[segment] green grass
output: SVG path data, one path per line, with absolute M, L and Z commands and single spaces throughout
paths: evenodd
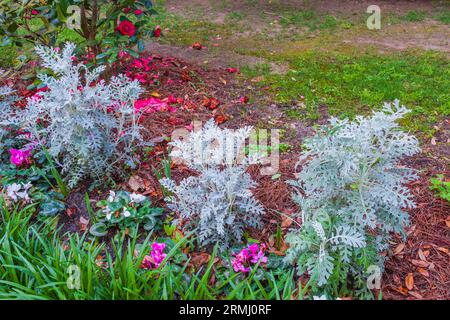
M 449 115 L 450 105 L 450 95 L 448 89 L 450 85 L 450 69 L 446 57 L 440 54 L 431 52 L 421 53 L 399 53 L 384 55 L 369 51 L 364 53 L 357 52 L 351 53 L 310 51 L 300 52 L 291 51 L 272 58 L 276 61 L 288 62 L 291 70 L 285 75 L 271 74 L 268 69 L 262 66 L 255 68 L 242 68 L 243 72 L 251 78 L 261 73 L 265 79 L 260 85 L 270 85 L 277 100 L 282 103 L 290 103 L 304 96 L 306 104 L 304 110 L 296 109 L 287 113 L 294 118 L 316 118 L 315 110 L 319 104 L 326 104 L 331 115 L 351 118 L 358 114 L 365 114 L 372 109 L 381 107 L 383 102 L 397 99 L 413 111 L 402 124 L 407 128 L 414 130 L 431 131 L 433 123 Z
M 435 19 L 445 24 L 450 24 L 450 10 L 444 10 L 442 11 L 436 15 L 435 14 Z
M 411 22 L 419 22 L 424 20 L 426 16 L 426 13 L 422 11 L 412 10 L 408 12 L 403 16 L 400 18 L 403 20 Z
M 108 244 L 76 233 L 62 235 L 56 228 L 57 218 L 36 220 L 34 206 L 29 206 L 22 209 L 8 208 L 0 197 L 0 299 L 31 299 L 35 300 L 70 299 L 80 300 L 91 299 L 125 300 L 178 299 L 288 299 L 297 294 L 301 297 L 303 292 L 297 288 L 293 267 L 288 271 L 273 269 L 254 268 L 245 278 L 228 267 L 219 266 L 216 262 L 216 249 L 213 253 L 207 265 L 194 269 L 189 264 L 190 260 L 181 251 L 190 237 L 189 235 L 168 247 L 166 260 L 157 269 L 145 270 L 140 268 L 143 258 L 150 250 L 150 245 L 153 241 L 151 233 L 144 239 L 136 233 L 128 235 L 120 234 Z
M 293 26 L 298 27 L 306 27 L 309 31 L 313 31 L 319 29 L 323 30 L 326 29 L 335 29 L 338 25 L 338 20 L 336 17 L 329 15 L 317 15 L 314 11 L 308 10 L 303 11 L 293 12 L 286 12 L 281 15 L 280 24 L 285 27 Z

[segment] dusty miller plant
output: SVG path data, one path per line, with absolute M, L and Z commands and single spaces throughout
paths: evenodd
M 104 67 L 100 66 L 90 71 L 84 64 L 76 64 L 71 60 L 76 46 L 71 43 L 67 43 L 61 53 L 50 47 L 37 46 L 36 51 L 41 58 L 43 66 L 49 68 L 53 75 L 41 74 L 37 76 L 49 90 L 29 99 L 25 109 L 9 119 L 22 129 L 30 133 L 32 138 L 39 146 L 47 149 L 61 168 L 71 187 L 75 186 L 82 178 L 89 178 L 100 179 L 115 172 L 119 164 L 125 163 L 133 167 L 137 160 L 134 156 L 133 149 L 137 147 L 142 143 L 141 128 L 138 124 L 139 115 L 134 112 L 134 102 L 139 96 L 142 90 L 138 82 L 129 80 L 126 76 L 122 75 L 112 78 L 108 83 L 99 79 Z
M 370 265 L 376 265 L 383 271 L 384 259 L 379 253 L 389 248 L 390 233 L 405 234 L 404 229 L 409 223 L 408 215 L 403 209 L 415 207 L 409 189 L 404 184 L 417 178 L 413 170 L 398 164 L 401 159 L 419 152 L 418 142 L 416 138 L 400 130 L 397 121 L 409 111 L 396 100 L 393 105 L 386 103 L 381 111 L 374 112 L 371 117 L 357 117 L 355 121 L 331 119 L 330 126 L 325 126 L 313 137 L 305 142 L 306 152 L 299 158 L 302 169 L 296 181 L 290 181 L 297 191 L 293 197 L 301 209 L 302 227 L 288 234 L 287 241 L 290 245 L 285 261 L 290 263 L 297 262 L 299 274 L 309 273 L 314 283 L 331 295 L 339 294 L 339 290 L 350 285 L 360 290 L 361 294 L 367 293 L 365 272 Z
M 241 241 L 245 227 L 261 228 L 260 218 L 264 211 L 263 207 L 254 197 L 251 191 L 256 185 L 246 170 L 248 164 L 259 161 L 256 156 L 249 158 L 242 155 L 242 148 L 251 131 L 251 126 L 235 130 L 227 129 L 220 129 L 211 119 L 201 130 L 192 132 L 183 140 L 176 140 L 170 143 L 175 148 L 171 153 L 171 157 L 181 158 L 189 167 L 198 171 L 199 175 L 186 178 L 178 185 L 172 180 L 165 178 L 160 181 L 165 188 L 173 194 L 165 199 L 170 209 L 178 213 L 185 224 L 186 228 L 191 230 L 197 228 L 198 239 L 201 245 L 216 244 L 223 250 L 229 247 L 232 242 Z

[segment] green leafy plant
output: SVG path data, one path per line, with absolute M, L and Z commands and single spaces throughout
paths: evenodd
M 157 13 L 150 0 L 137 1 L 127 0 L 48 0 L 44 1 L 36 0 L 20 1 L 0 1 L 1 20 L 0 34 L 5 45 L 12 44 L 20 46 L 28 42 L 33 44 L 50 45 L 55 45 L 59 35 L 65 30 L 70 29 L 77 33 L 81 37 L 80 48 L 89 47 L 95 62 L 107 62 L 111 63 L 117 59 L 121 51 L 136 55 L 133 47 L 137 47 L 139 51 L 144 48 L 143 38 L 154 35 L 154 30 L 147 28 L 149 17 Z
M 145 230 L 152 231 L 161 226 L 160 216 L 164 213 L 162 208 L 153 208 L 150 198 L 138 194 L 125 191 L 117 191 L 119 192 L 110 191 L 110 194 L 108 198 L 104 200 L 98 201 L 96 205 L 101 208 L 96 214 L 97 223 L 92 226 L 90 230 L 91 234 L 98 236 L 105 236 L 110 228 L 116 227 L 121 230 L 130 229 L 136 229 L 139 224 L 142 224 Z
M 430 188 L 431 190 L 436 191 L 439 197 L 448 201 L 450 201 L 450 181 L 446 181 L 444 175 L 442 174 L 438 174 L 437 176 L 430 179 L 430 184 L 431 182 Z

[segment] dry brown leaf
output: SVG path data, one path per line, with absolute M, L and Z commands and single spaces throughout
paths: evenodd
M 282 223 L 281 222 L 281 227 L 284 229 L 290 227 L 293 222 L 292 218 L 283 216 Z
M 87 219 L 82 216 L 81 215 L 79 220 L 80 224 L 80 229 L 81 231 L 85 231 L 87 228 L 88 223 L 89 225 L 89 219 Z
M 206 253 L 200 253 L 198 254 L 194 254 L 191 259 L 190 261 L 190 265 L 198 269 L 201 266 L 208 263 L 210 261 L 211 257 L 211 255 Z
M 408 294 L 408 290 L 405 288 L 401 286 L 397 287 L 399 288 L 392 288 L 396 291 L 405 296 L 409 295 Z
M 131 176 L 128 182 L 129 187 L 135 192 L 141 189 L 143 190 L 145 189 L 145 185 L 144 180 L 142 177 L 136 175 L 132 175 L 134 176 Z
M 411 262 L 414 265 L 420 267 L 426 268 L 430 265 L 429 262 L 427 262 L 425 261 L 412 259 Z
M 227 85 L 227 81 L 221 77 L 219 77 L 219 80 L 225 85 Z
M 426 256 L 425 256 L 423 251 L 420 249 L 418 251 L 418 255 L 420 259 L 421 260 L 423 261 L 427 261 Z
M 447 254 L 449 253 L 449 250 L 447 248 L 441 247 L 440 247 L 436 248 L 436 249 Z
M 414 291 L 409 291 L 409 294 L 414 297 L 418 299 L 423 299 L 423 296 L 418 293 Z
M 445 221 L 448 228 L 450 228 L 450 217 L 449 215 L 446 219 L 446 221 Z
M 394 255 L 398 255 L 399 254 L 404 250 L 405 246 L 405 244 L 404 243 L 400 243 L 394 250 Z
M 429 273 L 426 269 L 419 267 L 417 271 L 422 275 L 426 277 L 429 277 Z
M 68 217 L 72 217 L 74 214 L 74 210 L 71 208 L 67 208 L 66 213 L 66 214 Z
M 431 145 L 436 145 L 436 138 L 434 137 L 432 137 L 431 141 Z
M 406 276 L 405 280 L 405 284 L 408 290 L 412 290 L 414 286 L 414 278 L 412 273 L 410 273 Z

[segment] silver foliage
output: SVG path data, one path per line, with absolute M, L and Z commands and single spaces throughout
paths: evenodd
M 373 112 L 371 117 L 357 117 L 355 121 L 331 119 L 329 126 L 323 126 L 317 134 L 305 142 L 306 152 L 301 156 L 299 164 L 302 168 L 297 180 L 290 183 L 297 189 L 293 197 L 301 208 L 300 214 L 303 224 L 300 230 L 294 230 L 287 236 L 287 241 L 290 245 L 286 258 L 288 263 L 297 262 L 299 273 L 308 272 L 317 276 L 319 286 L 325 285 L 332 273 L 337 274 L 343 270 L 336 270 L 336 259 L 348 264 L 349 271 L 360 274 L 364 271 L 363 262 L 371 259 L 361 259 L 358 253 L 375 251 L 375 258 L 371 261 L 380 264 L 383 260 L 376 253 L 387 249 L 391 232 L 404 234 L 404 227 L 409 224 L 408 214 L 402 210 L 415 207 L 412 196 L 404 184 L 417 178 L 413 170 L 398 164 L 403 157 L 413 155 L 420 151 L 417 138 L 400 130 L 397 121 L 409 111 L 396 100 L 393 104 L 385 103 L 381 111 Z
M 112 78 L 108 83 L 99 79 L 105 67 L 101 66 L 89 71 L 84 64 L 75 64 L 72 60 L 75 48 L 75 44 L 67 43 L 61 53 L 50 47 L 37 46 L 36 51 L 41 58 L 43 65 L 51 70 L 52 74 L 41 74 L 37 76 L 49 90 L 44 92 L 39 92 L 39 97 L 30 98 L 25 109 L 11 118 L 20 128 L 31 133 L 33 139 L 39 146 L 47 148 L 49 152 L 60 166 L 63 174 L 67 177 L 70 187 L 76 185 L 80 179 L 88 177 L 96 179 L 101 179 L 114 172 L 120 162 L 133 166 L 137 160 L 133 156 L 133 148 L 142 143 L 141 128 L 138 124 L 138 116 L 134 111 L 134 102 L 139 96 L 142 90 L 138 82 L 129 80 L 124 74 Z
M 160 181 L 163 186 L 174 195 L 165 198 L 169 208 L 178 213 L 188 229 L 197 228 L 198 239 L 201 245 L 215 244 L 219 243 L 221 249 L 226 249 L 233 241 L 241 241 L 245 227 L 261 228 L 260 216 L 264 214 L 264 208 L 254 197 L 251 190 L 256 184 L 246 172 L 246 165 L 254 160 L 243 157 L 239 163 L 240 149 L 250 134 L 252 128 L 248 127 L 236 130 L 221 129 L 211 120 L 199 131 L 190 133 L 185 141 L 177 140 L 170 143 L 176 148 L 171 152 L 171 157 L 178 157 L 184 159 L 188 166 L 198 171 L 199 175 L 186 178 L 178 185 L 172 180 L 165 178 Z

